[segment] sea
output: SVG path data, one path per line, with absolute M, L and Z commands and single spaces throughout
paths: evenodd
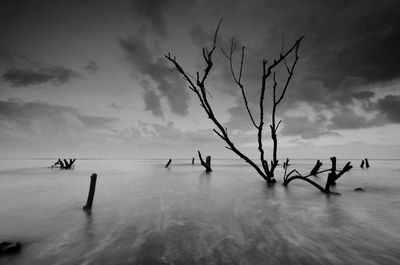
M 276 171 L 277 183 L 272 186 L 267 184 L 254 169 L 241 160 L 212 159 L 212 172 L 207 173 L 197 160 L 192 166 L 191 159 L 173 159 L 171 165 L 165 169 L 166 159 L 133 160 L 129 159 L 77 159 L 75 168 L 71 170 L 48 168 L 56 159 L 0 159 L 0 241 L 21 242 L 23 247 L 19 253 L 0 255 L 0 264 L 14 265 L 21 264 L 75 265 L 128 264 L 164 264 L 186 265 L 195 264 L 308 264 L 351 264 L 355 265 L 400 264 L 400 160 L 369 160 L 370 168 L 360 168 L 361 160 L 337 160 L 339 169 L 348 161 L 355 167 L 342 176 L 333 189 L 341 195 L 326 195 L 308 183 L 301 180 L 294 180 L 286 188 L 282 184 L 283 169 L 280 165 Z M 289 170 L 296 169 L 303 174 L 309 173 L 315 163 L 316 159 L 290 160 Z M 86 202 L 92 173 L 97 173 L 97 183 L 92 209 L 86 212 L 81 208 Z M 310 178 L 324 186 L 327 173 Z M 330 168 L 330 160 L 322 160 L 322 169 Z M 354 191 L 360 187 L 365 191 Z

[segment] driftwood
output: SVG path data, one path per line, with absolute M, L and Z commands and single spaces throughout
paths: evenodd
M 91 210 L 93 202 L 95 191 L 97 178 L 97 174 L 95 173 L 93 173 L 90 178 L 91 178 L 89 191 L 87 200 L 86 205 L 83 206 L 83 210 Z
M 322 165 L 322 162 L 319 160 L 318 159 L 314 167 L 310 172 L 309 174 L 315 176 L 318 174 L 318 171 Z
M 172 159 L 169 159 L 166 165 L 165 164 L 165 168 L 168 168 L 172 161 Z
M 59 159 L 50 167 L 52 168 L 69 169 L 70 169 L 74 168 L 74 164 L 76 160 L 77 159 L 69 159 L 69 161 L 66 160 L 68 159 L 62 159 L 64 160 Z
M 312 174 L 304 175 L 300 174 L 296 169 L 292 170 L 287 176 L 286 174 L 286 170 L 285 172 L 283 185 L 286 186 L 292 181 L 296 179 L 300 179 L 305 181 L 312 185 L 321 191 L 321 192 L 329 194 L 339 194 L 330 190 L 330 186 L 332 186 L 336 185 L 336 181 L 346 172 L 350 170 L 352 167 L 348 161 L 343 168 L 344 169 L 338 170 L 336 168 L 336 157 L 332 157 L 330 158 L 332 165 L 331 169 L 322 170 L 315 173 L 318 174 L 325 172 L 329 172 L 326 183 L 325 187 L 323 187 L 314 181 L 308 178 L 313 175 Z
M 198 151 L 199 159 L 201 163 L 201 165 L 205 167 L 206 171 L 206 172 L 210 172 L 212 171 L 211 166 L 211 156 L 208 156 L 207 155 L 205 163 L 201 155 L 200 151 Z

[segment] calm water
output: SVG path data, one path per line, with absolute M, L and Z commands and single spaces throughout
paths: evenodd
M 78 160 L 76 170 L 66 171 L 46 168 L 53 161 L 41 160 L 0 160 L 0 240 L 19 241 L 23 243 L 22 252 L 16 255 L 0 257 L 1 264 L 208 264 L 400 264 L 400 164 L 398 160 L 370 161 L 371 168 L 363 170 L 358 167 L 361 161 L 354 161 L 355 167 L 339 180 L 336 189 L 342 196 L 325 196 L 306 182 L 292 181 L 287 189 L 281 185 L 281 168 L 277 173 L 279 183 L 272 188 L 267 186 L 253 170 L 238 160 L 213 160 L 213 173 L 207 175 L 200 165 L 192 166 L 189 160 L 173 160 L 170 170 L 163 167 L 166 161 L 156 160 Z M 90 178 L 92 172 L 98 173 L 97 185 L 93 208 L 90 214 L 81 210 L 86 200 Z M 315 161 L 295 160 L 291 165 L 304 173 L 310 171 Z M 366 192 L 354 192 L 355 187 L 363 187 Z M 326 175 L 314 179 L 324 183 Z M 328 161 L 323 161 L 325 169 L 330 166 Z M 345 161 L 338 160 L 339 166 L 343 166 Z

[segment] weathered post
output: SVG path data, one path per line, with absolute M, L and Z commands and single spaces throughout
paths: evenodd
M 93 173 L 90 178 L 91 178 L 89 191 L 87 201 L 85 206 L 83 206 L 83 209 L 86 210 L 91 210 L 92 205 L 95 192 L 96 185 L 97 175 L 96 173 Z
M 370 167 L 369 164 L 367 157 L 365 160 L 366 168 L 369 168 Z
M 193 156 L 192 161 L 192 165 L 194 165 L 195 158 Z
M 165 166 L 165 168 L 168 168 L 172 161 L 172 159 L 169 159 L 169 160 Z

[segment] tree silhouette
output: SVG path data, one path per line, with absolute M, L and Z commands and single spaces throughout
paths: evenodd
M 165 57 L 175 68 L 181 75 L 198 98 L 201 106 L 217 128 L 212 129 L 227 144 L 226 148 L 232 151 L 241 158 L 253 167 L 264 180 L 269 183 L 275 183 L 274 170 L 278 164 L 277 153 L 278 140 L 277 139 L 277 131 L 281 122 L 276 120 L 276 113 L 278 105 L 282 102 L 293 75 L 297 63 L 299 58 L 298 53 L 301 41 L 304 37 L 299 38 L 285 53 L 283 50 L 283 45 L 279 57 L 270 63 L 265 59 L 262 60 L 262 69 L 261 88 L 259 100 L 259 119 L 257 123 L 254 118 L 250 109 L 242 81 L 242 77 L 244 60 L 244 47 L 242 47 L 240 64 L 238 74 L 235 74 L 233 63 L 233 56 L 236 50 L 236 44 L 232 39 L 229 53 L 223 52 L 229 60 L 231 72 L 235 83 L 240 87 L 245 106 L 253 125 L 258 130 L 257 137 L 259 156 L 261 164 L 261 168 L 252 160 L 236 147 L 230 138 L 228 131 L 216 117 L 212 108 L 208 100 L 208 91 L 206 88 L 206 81 L 213 67 L 213 55 L 217 47 L 216 44 L 221 21 L 220 21 L 215 32 L 211 48 L 203 47 L 202 52 L 205 65 L 202 75 L 197 71 L 195 77 L 187 73 L 175 57 L 168 53 Z M 267 86 L 267 81 L 272 81 L 272 97 L 273 101 L 272 114 L 270 128 L 271 137 L 273 141 L 272 159 L 269 163 L 265 158 L 265 152 L 263 147 L 264 111 L 264 102 Z M 278 89 L 278 82 L 276 76 L 277 70 L 282 64 L 288 73 L 285 81 L 281 87 L 279 94 Z M 291 56 L 295 58 L 290 63 L 286 60 Z

